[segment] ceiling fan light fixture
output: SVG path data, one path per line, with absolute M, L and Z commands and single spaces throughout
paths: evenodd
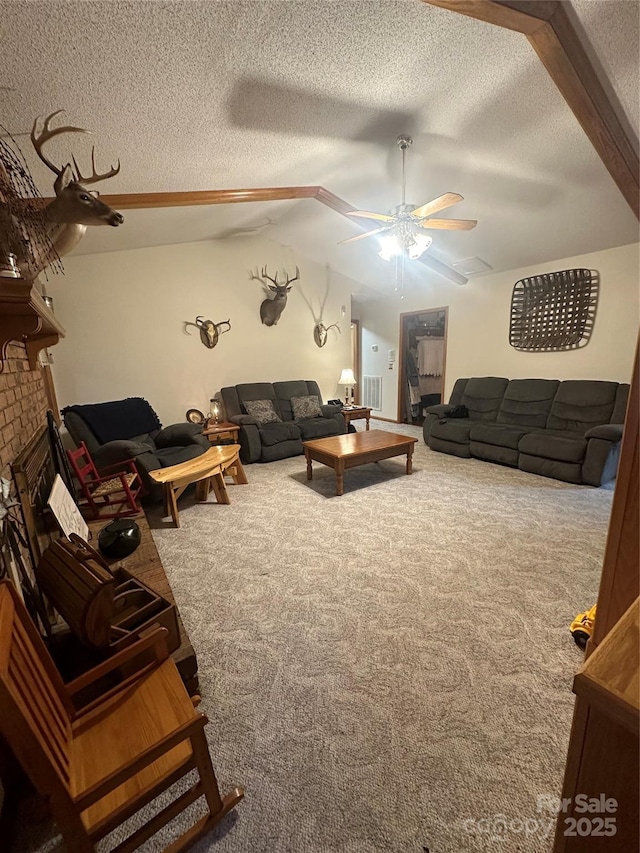
M 432 238 L 424 234 L 418 233 L 414 235 L 414 242 L 408 247 L 407 251 L 410 259 L 417 259 L 432 245 Z
M 390 233 L 379 238 L 380 247 L 379 256 L 388 262 L 395 256 L 404 255 L 413 260 L 418 259 L 432 245 L 432 237 L 401 224 Z
M 464 200 L 458 193 L 447 192 L 425 204 L 418 206 L 406 203 L 406 151 L 412 144 L 412 138 L 406 135 L 402 135 L 397 138 L 396 143 L 402 154 L 402 197 L 401 204 L 392 209 L 388 215 L 364 210 L 349 210 L 346 215 L 376 221 L 377 227 L 362 234 L 340 241 L 340 245 L 354 242 L 377 235 L 380 246 L 379 256 L 388 261 L 398 256 L 412 260 L 419 259 L 432 243 L 432 238 L 424 233 L 424 229 L 459 230 L 470 230 L 477 224 L 477 220 L 447 219 L 439 219 L 431 218 L 434 214 Z

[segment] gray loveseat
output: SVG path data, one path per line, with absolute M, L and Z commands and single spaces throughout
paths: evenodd
M 423 430 L 425 442 L 431 449 L 467 458 L 471 457 L 515 467 L 525 471 L 573 483 L 599 486 L 615 477 L 629 390 L 629 384 L 593 380 L 509 379 L 496 377 L 460 378 L 455 384 L 448 404 L 427 407 Z M 454 407 L 463 407 L 469 411 L 467 416 L 452 418 L 449 414 Z
M 271 383 L 249 383 L 221 388 L 221 394 L 227 420 L 240 426 L 239 437 L 241 460 L 246 463 L 273 461 L 303 453 L 302 441 L 346 433 L 347 427 L 339 406 L 323 405 L 320 390 L 315 381 L 295 380 Z

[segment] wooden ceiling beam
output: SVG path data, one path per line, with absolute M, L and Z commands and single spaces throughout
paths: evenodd
M 287 187 L 243 189 L 232 189 L 162 193 L 123 194 L 101 196 L 101 199 L 111 207 L 118 210 L 159 208 L 198 205 L 226 204 L 312 198 L 340 214 L 348 218 L 350 222 L 363 230 L 367 228 L 347 215 L 358 208 L 321 186 Z M 432 256 L 425 254 L 418 260 L 435 272 L 453 282 L 462 285 L 467 283 L 468 278 Z
M 640 175 L 637 137 L 618 117 L 624 112 L 613 91 L 608 93 L 586 49 L 581 36 L 560 0 L 423 0 L 425 3 L 523 33 L 527 38 L 584 130 L 602 161 L 637 218 L 640 218 Z
M 314 186 L 235 189 L 226 189 L 199 191 L 117 194 L 101 196 L 101 200 L 113 208 L 118 210 L 133 209 L 142 209 L 185 206 L 259 202 L 307 198 L 315 198 L 320 187 Z
M 513 30 L 527 35 L 535 32 L 550 18 L 554 10 L 555 0 L 523 0 L 519 2 L 497 2 L 497 0 L 423 0 L 428 4 L 452 11 L 492 24 Z

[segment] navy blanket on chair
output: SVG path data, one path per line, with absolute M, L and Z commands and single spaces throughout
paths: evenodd
M 68 410 L 74 412 L 85 421 L 97 438 L 102 444 L 115 440 L 123 440 L 160 430 L 162 426 L 156 414 L 150 405 L 145 399 L 137 397 L 117 401 L 93 404 L 68 406 L 62 412 L 63 416 Z

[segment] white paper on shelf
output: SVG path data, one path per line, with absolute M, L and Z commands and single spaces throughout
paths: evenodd
M 89 534 L 89 529 L 78 508 L 73 498 L 59 474 L 57 473 L 48 500 L 48 504 L 65 536 L 75 533 L 86 541 Z

